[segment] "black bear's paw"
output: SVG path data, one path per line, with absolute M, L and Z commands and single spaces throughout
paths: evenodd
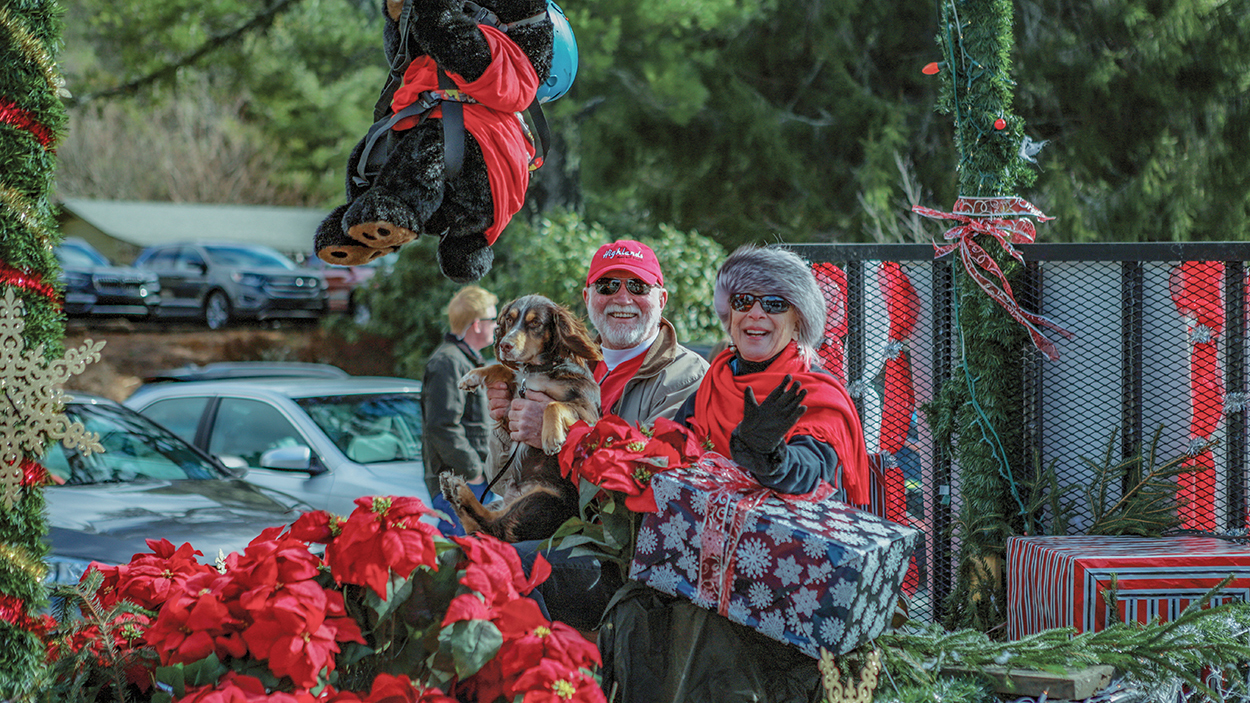
M 419 238 L 421 225 L 416 222 L 411 208 L 401 200 L 391 195 L 379 192 L 376 188 L 368 191 L 354 201 L 347 209 L 343 218 L 348 236 L 363 246 L 375 249 L 389 250 Z
M 341 205 L 331 212 L 320 224 L 314 237 L 314 249 L 318 257 L 327 263 L 342 266 L 362 265 L 384 255 L 398 251 L 398 246 L 382 249 L 367 247 L 352 239 L 343 232 L 342 217 L 349 206 Z
M 444 236 L 439 243 L 437 254 L 440 268 L 446 277 L 455 283 L 469 283 L 478 280 L 491 270 L 493 262 L 493 252 L 486 240 L 483 233 L 465 236 Z

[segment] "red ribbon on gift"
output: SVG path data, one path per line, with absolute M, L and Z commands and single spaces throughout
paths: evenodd
M 787 503 L 818 501 L 829 497 L 835 489 L 823 480 L 817 488 L 807 494 L 782 494 L 762 486 L 755 478 L 732 462 L 714 454 L 707 454 L 699 461 L 699 466 L 716 474 L 719 480 L 717 487 L 709 492 L 707 507 L 700 536 L 699 575 L 695 590 L 702 601 L 717 603 L 717 613 L 727 615 L 729 598 L 733 590 L 735 554 L 744 529 L 748 512 L 757 508 L 770 497 L 776 497 Z
M 935 245 L 935 258 L 940 258 L 958 249 L 965 269 L 985 292 L 1017 321 L 1027 329 L 1035 346 L 1053 360 L 1059 359 L 1059 355 L 1053 344 L 1037 327 L 1045 327 L 1071 340 L 1072 333 L 1038 315 L 1021 310 L 1003 273 L 995 261 L 974 239 L 974 235 L 983 234 L 993 236 L 1008 254 L 1023 264 L 1023 258 L 1012 244 L 1031 243 L 1037 238 L 1032 220 L 1020 217 L 1035 217 L 1042 222 L 1054 219 L 1046 216 L 1037 208 L 1020 197 L 1013 197 L 959 198 L 952 212 L 944 212 L 915 205 L 911 210 L 925 217 L 962 222 L 942 235 L 953 244 Z M 981 273 L 982 269 L 997 278 L 1001 288 Z

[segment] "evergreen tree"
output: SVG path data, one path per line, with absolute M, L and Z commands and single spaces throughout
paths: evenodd
M 53 204 L 49 201 L 54 167 L 54 148 L 63 127 L 64 114 L 58 93 L 60 81 L 54 58 L 61 36 L 61 16 L 54 0 L 10 0 L 0 6 L 0 295 L 15 292 L 25 305 L 23 348 L 32 350 L 44 344 L 47 358 L 58 357 L 64 329 L 59 310 L 59 295 L 53 288 L 57 270 L 51 247 L 56 236 Z M 47 602 L 42 583 L 45 525 L 43 492 L 30 485 L 30 460 L 19 446 L 0 446 L 0 471 L 8 484 L 21 483 L 14 502 L 0 501 L 0 644 L 0 700 L 21 700 L 32 698 L 45 663 L 36 617 Z M 11 423 L 18 409 L 11 406 L 18 390 L 7 385 L 0 411 Z M 0 369 L 0 382 L 16 372 L 11 365 Z

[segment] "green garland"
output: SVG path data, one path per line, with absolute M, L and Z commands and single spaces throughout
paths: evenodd
M 13 288 L 23 300 L 25 311 L 25 345 L 29 350 L 43 344 L 47 358 L 59 357 L 64 331 L 57 296 L 52 290 L 58 272 L 51 249 L 56 234 L 55 209 L 51 200 L 56 142 L 65 125 L 65 113 L 59 97 L 60 81 L 53 57 L 61 39 L 61 9 L 50 0 L 10 0 L 0 7 L 0 274 L 0 286 Z M 42 583 L 45 525 L 43 493 L 27 485 L 11 508 L 0 503 L 0 700 L 27 700 L 37 692 L 44 669 L 44 646 L 32 630 L 38 628 L 38 612 L 48 604 Z
M 1026 531 L 1026 508 L 1019 484 L 1026 457 L 1021 417 L 1024 363 L 1033 351 L 1028 334 L 955 263 L 954 310 L 961 346 L 953 373 L 926 410 L 936 436 L 950 438 L 964 507 L 955 522 L 960 549 L 956 582 L 943 608 L 943 621 L 949 628 L 972 627 L 987 630 L 1005 620 L 1001 564 L 1007 535 Z M 1036 175 L 1019 153 L 1023 121 L 1011 114 L 1010 52 L 1012 47 L 1012 3 L 1008 0 L 946 0 L 940 4 L 938 42 L 943 57 L 944 77 L 938 110 L 953 116 L 959 161 L 956 167 L 962 197 L 998 197 L 1015 195 L 1019 187 L 1031 184 Z M 1022 267 L 989 235 L 977 235 L 976 242 L 990 253 L 1011 284 L 1018 284 Z

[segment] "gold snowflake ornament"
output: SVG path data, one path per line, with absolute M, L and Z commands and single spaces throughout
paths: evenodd
M 41 456 L 46 442 L 60 440 L 69 448 L 77 448 L 84 454 L 103 451 L 97 433 L 87 431 L 81 423 L 71 423 L 63 413 L 64 393 L 61 387 L 69 378 L 82 372 L 88 362 L 99 361 L 104 342 L 85 341 L 83 346 L 67 352 L 64 358 L 51 360 L 43 358 L 44 345 L 31 350 L 24 347 L 24 305 L 10 288 L 0 298 L 0 392 L 3 396 L 0 412 L 0 498 L 5 508 L 10 508 L 18 499 L 22 483 L 22 457 L 27 454 Z

